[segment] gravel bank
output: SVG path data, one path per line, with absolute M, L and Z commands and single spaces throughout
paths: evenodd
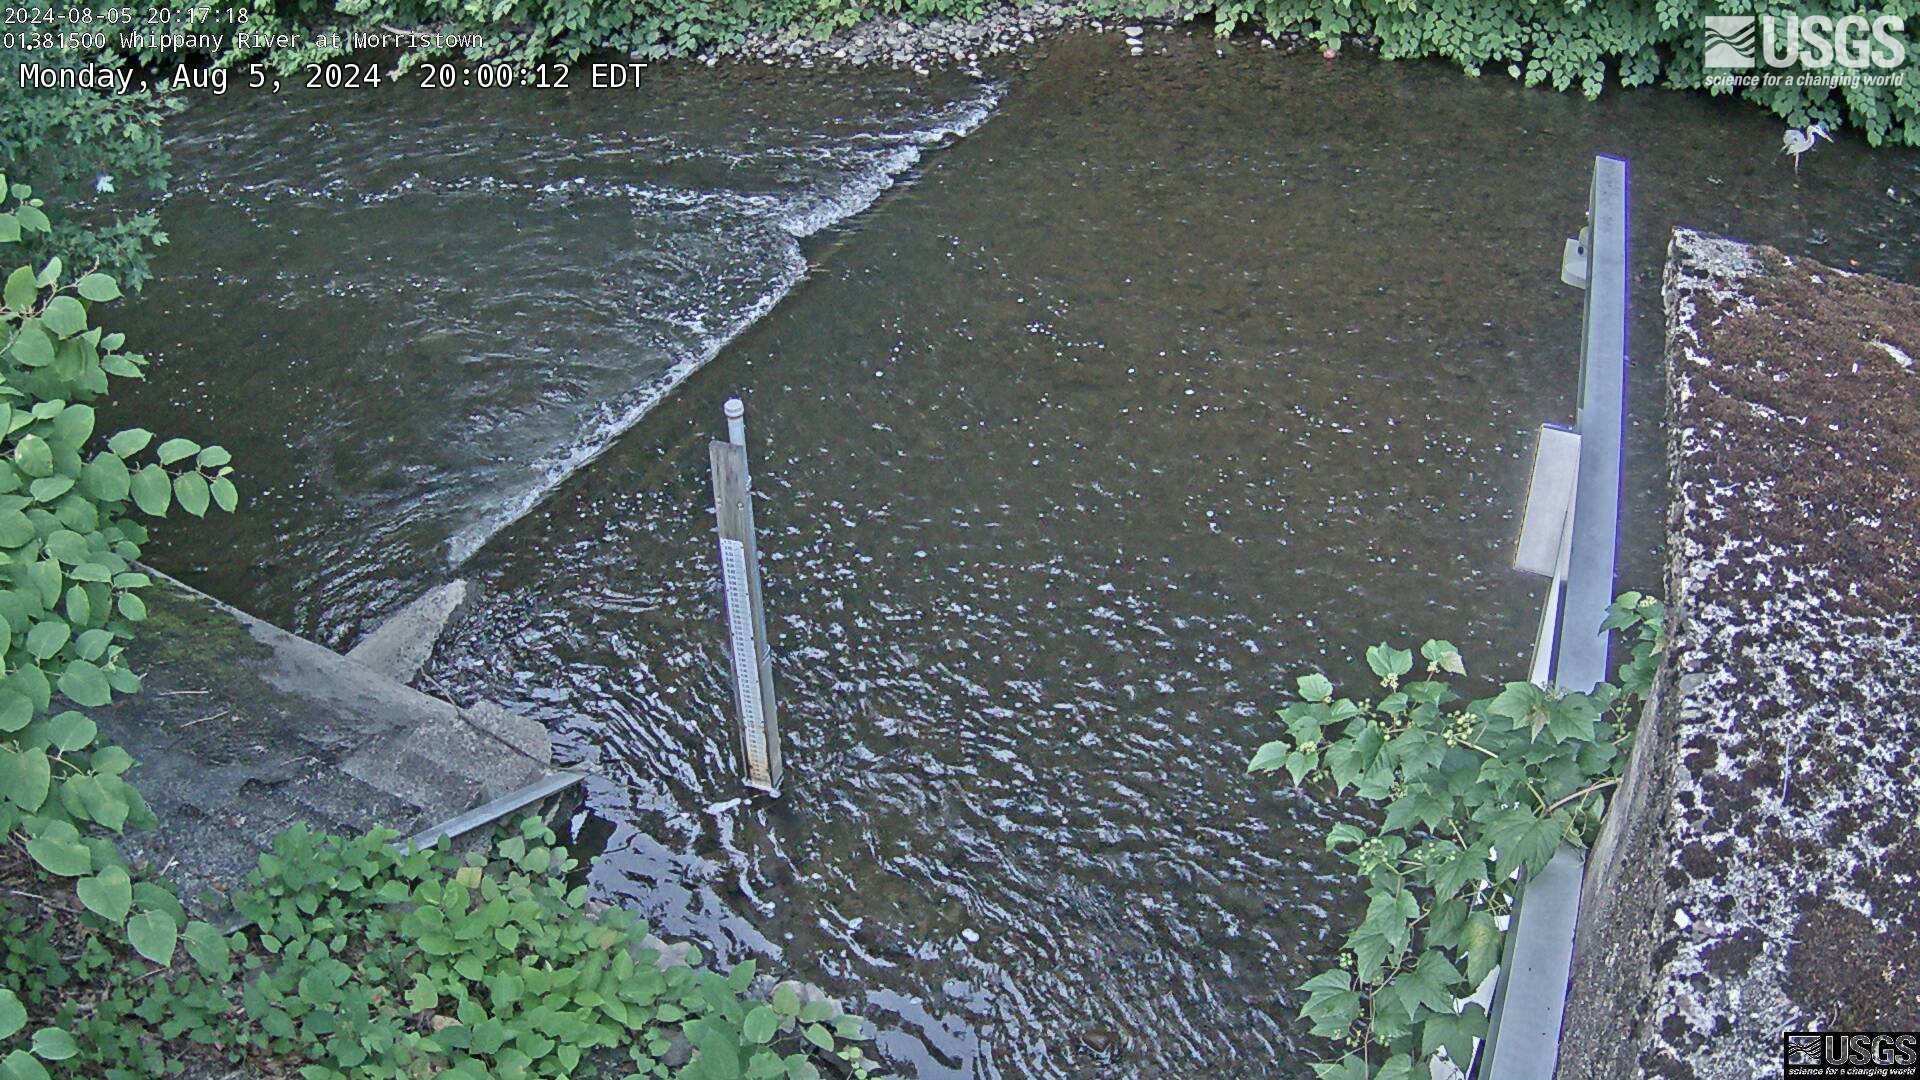
M 725 61 L 808 68 L 883 66 L 926 74 L 936 68 L 959 68 L 979 77 L 985 59 L 1024 48 L 1060 32 L 1082 29 L 1118 35 L 1131 55 L 1139 56 L 1151 51 L 1152 37 L 1172 31 L 1194 17 L 1192 12 L 1176 11 L 1152 20 L 1093 13 L 1085 3 L 1042 2 L 1027 4 L 1002 3 L 988 8 L 978 20 L 937 19 L 916 23 L 900 17 L 869 21 L 822 38 L 787 31 L 750 33 L 741 44 L 725 49 L 704 51 L 697 58 L 711 67 Z M 1260 35 L 1262 45 L 1292 51 L 1308 44 L 1300 34 Z

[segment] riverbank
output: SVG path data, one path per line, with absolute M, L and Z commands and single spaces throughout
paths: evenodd
M 823 37 L 786 30 L 753 30 L 736 46 L 702 51 L 696 58 L 711 67 L 725 60 L 785 67 L 887 67 L 927 74 L 936 67 L 954 67 L 982 78 L 981 63 L 986 59 L 1034 45 L 1062 33 L 1076 30 L 1115 35 L 1129 56 L 1147 55 L 1154 37 L 1183 28 L 1201 16 L 1197 7 L 1176 10 L 1152 19 L 1125 16 L 1096 5 L 1042 1 L 1030 4 L 1002 3 L 988 6 L 974 19 L 942 18 L 914 21 L 902 18 L 870 19 Z M 1293 51 L 1307 46 L 1305 35 L 1289 32 L 1241 39 L 1243 44 L 1256 39 L 1262 47 Z M 1349 45 L 1377 44 L 1377 39 L 1354 37 Z

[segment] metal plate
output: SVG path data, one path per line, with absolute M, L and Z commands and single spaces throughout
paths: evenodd
M 723 538 L 719 541 L 735 687 L 750 781 L 764 788 L 772 786 L 752 616 L 744 546 L 740 541 Z
M 1530 482 L 1522 528 L 1514 560 L 1515 569 L 1548 577 L 1554 576 L 1559 563 L 1568 519 L 1573 504 L 1578 473 L 1580 438 L 1579 434 L 1543 425 L 1539 430 L 1535 462 Z

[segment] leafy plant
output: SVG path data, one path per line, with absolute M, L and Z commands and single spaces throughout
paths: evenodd
M 1508 682 L 1498 694 L 1462 704 L 1449 679 L 1466 675 L 1464 661 L 1452 643 L 1432 639 L 1422 645 L 1423 678 L 1402 683 L 1415 669 L 1414 653 L 1382 644 L 1367 649 L 1365 660 L 1387 694 L 1373 702 L 1334 697 L 1334 685 L 1320 673 L 1297 679 L 1298 701 L 1280 710 L 1287 734 L 1258 748 L 1249 772 L 1285 772 L 1296 785 L 1322 784 L 1384 807 L 1375 829 L 1337 823 L 1326 833 L 1326 845 L 1365 878 L 1367 903 L 1362 921 L 1345 938 L 1337 967 L 1318 973 L 1298 988 L 1309 995 L 1299 1011 L 1314 1035 L 1341 1041 L 1341 1054 L 1314 1067 L 1322 1080 L 1428 1080 L 1435 1055 L 1443 1054 L 1463 1070 L 1471 1060 L 1473 1040 L 1485 1036 L 1487 1017 L 1480 1004 L 1461 1005 L 1499 964 L 1502 933 L 1497 917 L 1508 913 L 1524 874 L 1538 873 L 1562 843 L 1585 846 L 1599 828 L 1608 789 L 1618 783 L 1640 705 L 1648 692 L 1664 645 L 1664 606 L 1632 591 L 1612 604 L 1604 627 L 1633 634 L 1630 658 L 1618 671 L 1619 684 L 1602 683 L 1588 693 L 1556 693 L 1527 682 Z
M 48 889 L 67 891 L 98 928 L 110 929 L 152 960 L 168 952 L 179 906 L 163 888 L 133 882 L 108 835 L 154 822 L 144 800 L 123 778 L 134 761 L 122 748 L 101 744 L 95 723 L 83 711 L 139 689 L 139 679 L 126 665 L 124 645 L 147 613 L 139 593 L 150 581 L 134 564 L 148 535 L 131 513 L 162 517 L 174 503 L 195 516 L 238 505 L 227 451 L 175 438 L 158 443 L 142 428 L 97 438 L 92 405 L 115 377 L 140 378 L 146 361 L 96 324 L 97 308 L 121 295 L 116 279 L 93 268 L 75 275 L 57 257 L 13 267 L 0 286 L 0 658 L 0 834 Z M 0 992 L 0 1046 L 22 1044 L 0 1056 L 0 1079 L 39 1080 L 46 1062 L 72 1057 L 72 1036 L 62 1025 L 30 1025 L 29 1004 L 45 1016 L 46 986 L 11 976 Z M 0 251 L 19 253 L 25 242 L 49 235 L 54 224 L 29 186 L 0 180 Z M 5 961 L 10 973 L 19 950 L 8 946 Z
M 1470 74 L 1503 73 L 1528 85 L 1578 90 L 1596 98 L 1609 83 L 1625 87 L 1656 85 L 1721 94 L 1730 88 L 1708 86 L 1702 32 L 1706 15 L 1782 15 L 1801 10 L 1793 5 L 1742 0 L 1656 0 L 1652 3 L 1551 0 L 1522 4 L 1467 0 L 1226 0 L 1197 4 L 1174 0 L 1119 0 L 1109 8 L 1134 15 L 1189 17 L 1209 14 L 1222 35 L 1250 26 L 1269 33 L 1299 32 L 1326 48 L 1339 49 L 1347 36 L 1378 38 L 1380 54 L 1387 59 L 1435 57 L 1454 63 Z M 1909 78 L 1902 84 L 1845 86 L 1779 85 L 1740 88 L 1741 94 L 1798 127 L 1817 120 L 1835 129 L 1850 122 L 1873 144 L 1920 145 L 1920 84 Z M 1836 19 L 1848 15 L 1906 14 L 1908 56 L 1915 54 L 1914 11 L 1855 0 L 1840 0 L 1821 9 Z
M 865 1025 L 828 998 L 789 982 L 758 993 L 751 961 L 722 974 L 660 949 L 643 921 L 620 909 L 588 915 L 584 888 L 567 881 L 576 866 L 538 817 L 526 817 L 484 850 L 460 858 L 447 843 L 425 851 L 395 848 L 396 833 L 382 829 L 354 839 L 313 833 L 300 824 L 278 836 L 234 904 L 253 926 L 226 936 L 205 922 L 163 918 L 142 954 L 163 964 L 185 950 L 167 978 L 117 984 L 94 1014 L 76 1023 L 77 1069 L 113 1072 L 131 1060 L 169 1068 L 164 1046 L 194 1044 L 206 1055 L 317 1080 L 429 1076 L 481 1080 L 597 1075 L 715 1080 L 818 1080 L 821 1061 L 834 1062 L 839 1074 L 866 1078 L 871 1064 L 854 1044 Z
M 45 229 L 25 230 L 14 258 L 38 266 L 57 255 L 70 265 L 93 263 L 115 275 L 121 285 L 137 289 L 148 277 L 148 248 L 168 241 L 153 210 L 132 201 L 165 190 L 170 160 L 162 144 L 161 120 L 178 106 L 176 96 L 143 88 L 119 95 L 80 88 L 29 87 L 12 77 L 0 82 L 0 172 L 60 199 L 68 212 Z M 25 65 L 61 68 L 120 68 L 128 61 L 109 50 L 84 53 L 69 49 L 0 47 L 0 67 L 16 73 Z M 56 40 L 54 35 L 21 32 L 11 38 Z M 60 35 L 76 41 L 81 35 Z

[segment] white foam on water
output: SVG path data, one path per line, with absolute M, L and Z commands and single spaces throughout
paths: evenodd
M 998 85 L 988 85 L 979 98 L 954 105 L 911 132 L 898 136 L 871 136 L 893 144 L 846 183 L 824 193 L 809 193 L 798 206 L 772 215 L 772 223 L 787 236 L 772 285 L 715 332 L 697 338 L 694 346 L 657 376 L 594 413 L 573 443 L 533 463 L 530 470 L 537 479 L 531 486 L 494 505 L 477 520 L 453 534 L 447 542 L 447 563 L 456 567 L 468 560 L 496 535 L 526 514 L 574 473 L 592 462 L 668 395 L 774 307 L 802 280 L 808 265 L 798 241 L 865 211 L 922 159 L 926 150 L 968 135 L 989 117 L 1002 96 Z M 663 199 L 663 192 L 636 187 L 625 194 L 650 202 Z

